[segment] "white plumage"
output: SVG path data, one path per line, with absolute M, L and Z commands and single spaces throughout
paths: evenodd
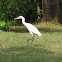
M 38 34 L 36 35 L 41 36 L 42 35 L 37 28 L 33 25 L 29 23 L 25 22 L 25 18 L 22 16 L 20 16 L 14 19 L 22 19 L 23 26 L 24 24 L 32 36 L 32 43 L 33 41 L 33 34 Z M 29 40 L 31 40 L 30 38 Z
M 37 36 L 41 36 L 41 34 L 37 28 L 33 25 L 29 23 L 25 23 L 25 25 L 30 33 L 32 33 L 32 35 L 33 37 L 33 33 L 39 35 Z

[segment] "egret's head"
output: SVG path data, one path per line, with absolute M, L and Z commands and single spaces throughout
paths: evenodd
M 26 19 L 22 16 L 18 16 L 20 17 L 14 18 L 14 20 L 19 19 Z

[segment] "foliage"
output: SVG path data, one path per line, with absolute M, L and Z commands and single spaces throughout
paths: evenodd
M 60 5 L 59 3 L 60 7 L 60 11 L 62 14 L 62 0 L 60 0 Z
M 17 20 L 11 20 L 13 21 L 8 21 L 7 24 L 11 26 L 21 25 L 21 22 L 23 21 Z
M 37 14 L 37 5 L 39 5 L 40 7 L 42 9 L 42 1 L 41 0 L 0 0 L 0 22 L 1 20 L 4 20 L 5 22 L 8 22 L 8 21 L 12 23 L 16 23 L 16 22 L 12 21 L 14 18 L 20 15 L 23 15 L 26 19 L 27 22 L 35 22 L 35 19 L 37 19 L 38 18 L 38 14 Z M 60 0 L 60 8 L 61 8 L 61 12 L 62 12 L 62 0 Z M 40 16 L 43 17 L 43 14 Z M 42 10 L 40 10 L 42 12 Z M 11 21 L 12 21 L 12 22 Z
M 9 27 L 5 21 L 0 21 L 0 29 L 5 31 L 9 30 Z
M 5 21 L 0 21 L 0 26 L 2 27 L 6 25 Z
M 7 21 L 10 20 L 10 21 L 14 19 L 14 17 L 21 15 L 25 16 L 26 17 L 30 16 L 29 17 L 29 19 L 30 19 L 33 20 L 31 19 L 36 19 L 37 17 L 37 6 L 39 3 L 39 1 L 35 0 L 1 0 L 0 3 L 0 11 L 1 9 L 0 14 L 1 18 L 0 19 L 3 20 Z M 26 18 L 27 20 L 28 20 L 28 18 Z M 35 18 L 34 17 L 35 15 Z
M 14 18 L 20 15 L 23 15 L 25 17 L 27 22 L 33 22 L 35 19 L 37 19 L 37 17 L 38 15 L 37 15 L 37 4 L 39 4 L 39 3 L 37 3 L 37 0 L 0 0 L 0 21 L 3 20 L 7 23 L 4 25 L 4 28 L 3 27 L 1 27 L 2 30 L 6 30 L 4 29 L 6 27 L 7 28 L 7 26 L 10 24 L 10 25 L 19 25 L 20 24 L 20 21 L 13 21 Z M 7 24 L 9 24 L 7 25 Z M 2 23 L 1 23 L 2 24 Z M 4 23 L 3 24 L 4 24 Z M 3 29 L 2 28 L 3 28 Z

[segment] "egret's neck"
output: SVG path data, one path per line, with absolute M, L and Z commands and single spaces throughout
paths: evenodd
M 22 23 L 25 24 L 26 22 L 25 23 L 25 18 L 22 18 Z

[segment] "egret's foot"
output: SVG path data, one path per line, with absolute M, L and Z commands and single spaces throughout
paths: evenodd
M 29 39 L 27 41 L 31 40 L 33 39 Z
M 28 39 L 27 42 L 31 40 L 32 40 L 31 44 L 32 46 L 33 40 L 34 39 Z
M 29 40 L 30 39 L 26 40 L 29 41 Z

